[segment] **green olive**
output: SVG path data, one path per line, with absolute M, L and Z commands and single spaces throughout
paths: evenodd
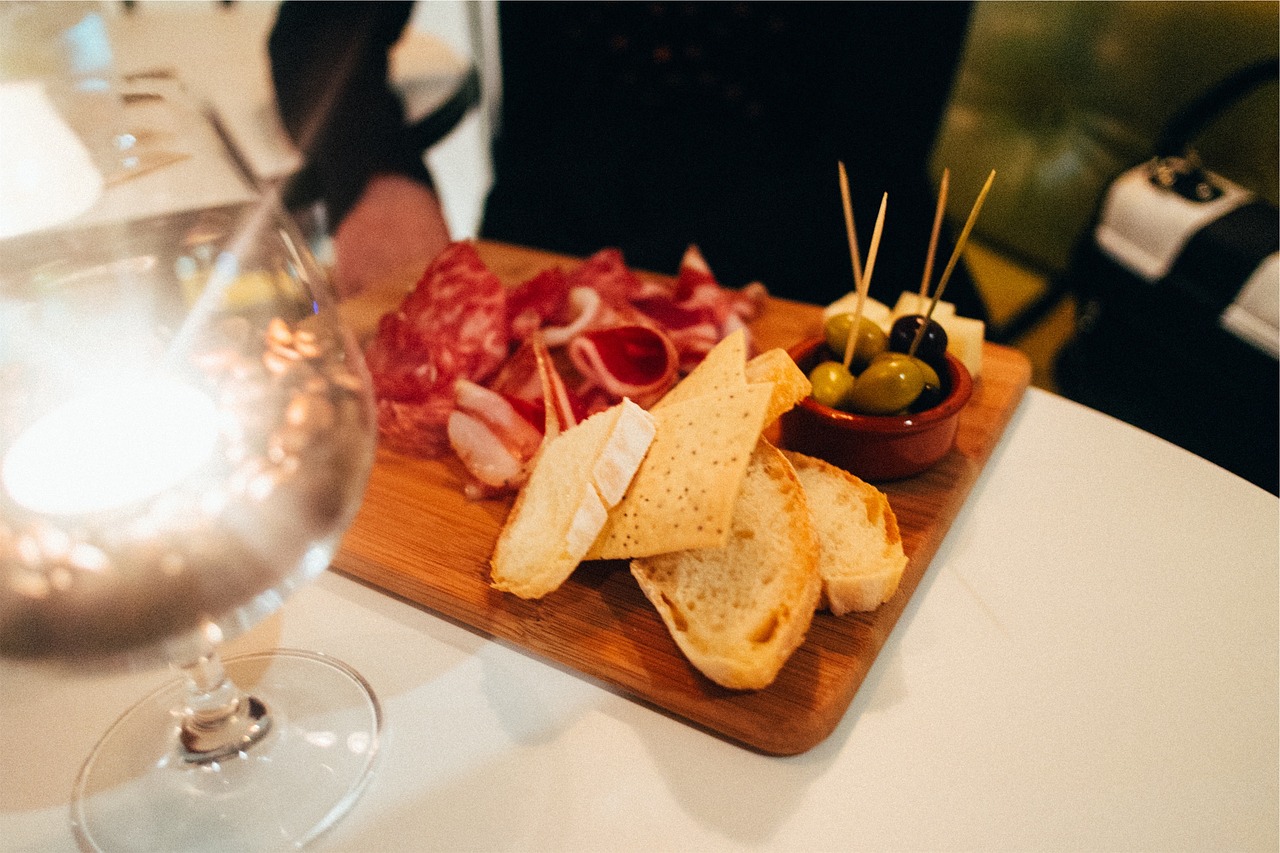
M 824 333 L 827 345 L 831 352 L 842 358 L 846 345 L 847 339 L 854 315 L 850 313 L 841 313 L 833 315 L 824 322 Z
M 825 361 L 816 366 L 808 375 L 812 386 L 811 396 L 819 402 L 833 408 L 842 408 L 855 385 L 854 376 L 841 362 Z
M 907 409 L 921 393 L 925 384 L 924 376 L 912 358 L 900 353 L 877 358 L 859 375 L 858 380 L 848 397 L 848 407 L 856 413 L 874 415 L 888 415 Z
M 864 368 L 879 354 L 887 350 L 887 336 L 879 326 L 864 316 L 860 321 L 852 362 L 854 367 L 860 370 Z
M 887 337 L 882 329 L 867 317 L 863 316 L 859 321 L 853 356 L 851 366 L 856 374 L 876 356 L 887 349 Z M 827 345 L 832 352 L 843 360 L 854 314 L 850 313 L 835 314 L 825 322 L 824 329 Z

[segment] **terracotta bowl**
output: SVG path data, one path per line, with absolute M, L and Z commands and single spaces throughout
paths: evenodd
M 821 458 L 869 482 L 902 479 L 922 472 L 942 459 L 953 446 L 961 411 L 972 395 L 973 379 L 963 363 L 947 353 L 948 396 L 936 406 L 918 413 L 883 416 L 860 415 L 833 409 L 809 397 L 781 417 L 780 442 L 782 447 Z M 807 374 L 817 363 L 825 339 L 817 336 L 793 346 L 789 352 L 794 361 Z

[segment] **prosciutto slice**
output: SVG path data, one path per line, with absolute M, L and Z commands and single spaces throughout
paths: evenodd
M 569 275 L 569 287 L 586 286 L 596 290 L 605 301 L 619 305 L 627 303 L 642 287 L 642 283 L 638 276 L 626 265 L 621 251 L 615 248 L 606 248 L 598 251 L 572 271 Z
M 570 287 L 567 277 L 558 266 L 543 271 L 507 292 L 506 310 L 509 336 L 512 340 L 522 340 L 564 314 L 570 303 Z
M 758 316 L 768 294 L 762 284 L 753 283 L 738 291 L 728 290 L 719 284 L 698 248 L 690 245 L 683 256 L 673 289 L 647 291 L 633 301 L 637 309 L 666 331 L 680 355 L 680 366 L 683 371 L 692 370 L 717 342 L 738 329 L 746 329 L 746 323 Z M 748 333 L 748 351 L 753 348 Z
M 669 337 L 658 330 L 646 325 L 630 325 L 588 331 L 572 339 L 568 348 L 573 365 L 586 380 L 579 392 L 591 387 L 599 387 L 615 398 L 629 397 L 642 408 L 651 405 L 676 383 L 679 375 L 679 356 Z

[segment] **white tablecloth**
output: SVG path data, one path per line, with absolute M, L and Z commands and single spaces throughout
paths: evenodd
M 330 850 L 713 850 L 722 849 L 1275 850 L 1277 846 L 1278 646 L 1280 507 L 1275 497 L 1167 443 L 1055 396 L 1031 390 L 838 729 L 817 748 L 794 758 L 768 758 L 715 738 L 569 672 L 332 573 L 293 597 L 278 614 L 227 649 L 229 653 L 283 645 L 327 652 L 353 665 L 372 683 L 387 713 L 383 751 L 375 779 L 355 808 L 318 846 Z M 8 668 L 0 671 L 0 849 L 74 850 L 67 819 L 67 796 L 80 763 L 110 722 L 166 673 L 88 679 Z

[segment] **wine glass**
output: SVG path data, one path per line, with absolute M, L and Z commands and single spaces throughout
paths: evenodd
M 273 193 L 258 194 L 245 184 L 215 195 L 231 202 L 192 206 L 181 182 L 212 175 L 210 164 L 224 153 L 206 149 L 181 167 L 141 176 L 78 216 L 0 239 L 0 657 L 95 668 L 168 661 L 184 674 L 123 713 L 87 758 L 71 793 L 72 821 L 80 844 L 97 850 L 298 847 L 319 835 L 351 807 L 368 781 L 378 752 L 382 712 L 367 683 L 348 666 L 321 654 L 285 650 L 221 660 L 216 648 L 277 609 L 292 590 L 324 571 L 358 507 L 372 465 L 376 426 L 369 376 L 357 344 L 340 324 L 328 281 Z

